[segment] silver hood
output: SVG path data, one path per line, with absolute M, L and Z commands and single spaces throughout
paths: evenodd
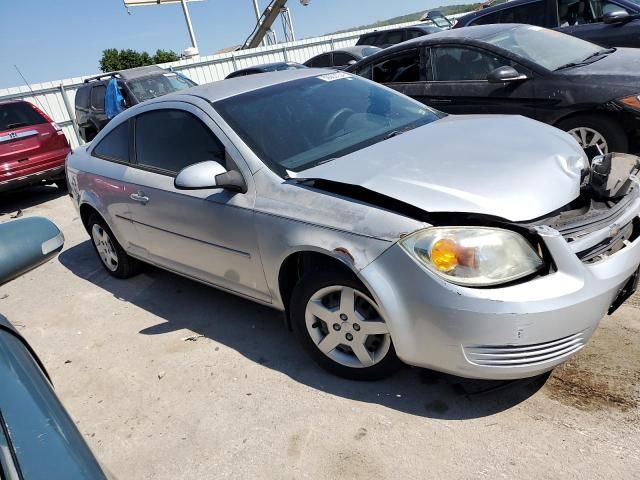
M 472 115 L 468 116 L 450 116 L 329 162 L 298 173 L 299 178 L 316 178 L 357 185 L 415 206 L 429 212 L 455 212 L 478 213 L 496 216 L 512 221 L 532 220 L 558 209 L 574 200 L 579 194 L 581 170 L 587 166 L 587 159 L 582 149 L 569 135 L 551 126 L 519 116 Z

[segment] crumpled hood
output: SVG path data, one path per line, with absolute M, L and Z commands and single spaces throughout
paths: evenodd
M 466 116 L 450 116 L 329 162 L 298 173 L 297 178 L 316 178 L 357 185 L 417 207 L 428 212 L 453 212 L 476 213 L 498 216 L 511 221 L 522 221 L 535 219 L 560 208 L 574 200 L 579 194 L 581 171 L 587 164 L 586 156 L 580 147 L 568 134 L 545 124 L 519 116 L 470 115 Z

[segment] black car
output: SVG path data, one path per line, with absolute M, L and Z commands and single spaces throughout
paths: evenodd
M 143 101 L 180 90 L 196 86 L 194 82 L 179 73 L 169 71 L 156 66 L 148 66 L 108 73 L 85 79 L 83 84 L 77 91 L 75 97 L 75 113 L 80 135 L 84 141 L 91 141 L 104 126 L 120 111 Z M 112 90 L 111 96 L 108 90 Z
M 317 55 L 306 61 L 304 65 L 308 67 L 319 68 L 332 68 L 343 69 L 358 62 L 364 58 L 374 54 L 382 49 L 373 46 L 361 45 L 360 46 L 348 47 Z
M 514 0 L 480 10 L 458 18 L 454 28 L 469 26 L 502 23 L 524 23 L 549 28 L 593 42 L 605 47 L 640 47 L 640 5 L 632 0 Z
M 519 114 L 551 124 L 571 133 L 585 147 L 596 146 L 604 153 L 609 151 L 628 152 L 639 129 L 640 109 L 640 51 L 626 48 L 606 49 L 571 36 L 539 27 L 525 25 L 497 24 L 450 30 L 410 41 L 381 52 L 350 67 L 348 71 L 387 85 L 427 105 L 452 114 Z
M 413 25 L 415 26 L 376 31 L 364 34 L 357 41 L 356 45 L 363 45 L 374 46 L 384 48 L 412 39 L 435 33 L 442 31 L 442 29 L 434 25 Z
M 272 63 L 257 65 L 237 70 L 228 75 L 225 79 L 229 79 L 244 76 L 277 71 L 292 70 L 305 68 L 305 66 L 294 62 L 276 62 Z
M 89 479 L 106 480 L 107 476 L 89 448 L 73 420 L 66 411 L 54 391 L 45 368 L 25 339 L 6 318 L 0 315 L 0 480 L 41 480 L 58 479 L 81 480 Z M 0 224 L 0 285 L 22 274 L 54 257 L 63 246 L 64 238 L 56 226 L 45 218 L 30 217 Z M 33 291 L 30 296 L 25 296 L 24 302 L 33 301 Z

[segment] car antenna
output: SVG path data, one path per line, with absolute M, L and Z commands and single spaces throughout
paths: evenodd
M 36 97 L 34 92 L 30 85 L 16 64 L 14 64 L 14 67 L 19 74 L 31 93 L 34 99 L 38 104 L 43 111 L 46 110 L 40 102 L 38 98 Z

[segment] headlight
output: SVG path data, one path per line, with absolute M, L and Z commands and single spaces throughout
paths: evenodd
M 640 95 L 635 95 L 626 97 L 624 97 L 617 100 L 623 104 L 623 105 L 628 106 L 637 110 L 640 110 Z
M 490 286 L 512 281 L 534 273 L 543 266 L 543 261 L 526 239 L 517 233 L 507 230 L 484 227 L 432 227 L 417 232 L 401 240 L 400 244 L 408 254 L 430 270 L 450 282 L 466 286 Z

